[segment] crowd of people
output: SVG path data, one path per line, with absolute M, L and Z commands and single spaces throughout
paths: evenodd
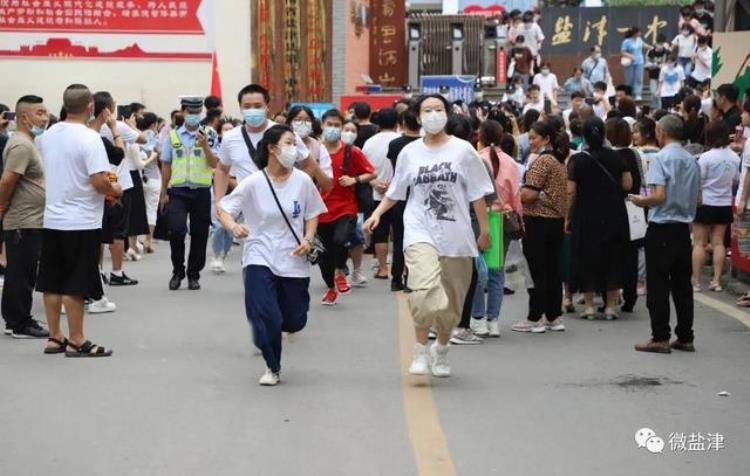
M 705 83 L 689 83 L 658 109 L 637 102 L 630 87 L 619 85 L 611 98 L 600 80 L 584 91 L 585 66 L 564 87 L 571 99 L 568 109 L 528 107 L 506 96 L 496 103 L 483 98 L 468 104 L 435 93 L 401 100 L 375 112 L 363 101 L 316 115 L 304 105 L 273 114 L 268 90 L 254 83 L 241 89 L 236 98 L 243 120 L 227 118 L 220 98 L 183 96 L 167 122 L 138 103 L 119 108 L 111 94 L 74 83 L 64 91 L 61 115 L 54 119 L 39 96 L 27 95 L 2 111 L 3 171 L 0 181 L 0 210 L 7 267 L 1 306 L 7 334 L 19 338 L 47 338 L 44 353 L 80 357 L 108 357 L 113 350 L 89 340 L 84 331 L 84 313 L 113 312 L 117 306 L 104 295 L 105 286 L 138 286 L 124 262 L 155 252 L 157 239 L 169 242 L 172 270 L 164 286 L 176 292 L 186 278 L 190 291 L 198 291 L 210 248 L 209 270 L 220 275 L 234 243 L 241 243 L 245 307 L 254 342 L 267 363 L 260 384 L 276 385 L 280 380 L 283 333 L 297 333 L 305 327 L 310 306 L 310 270 L 317 265 L 326 288 L 319 304 L 331 307 L 372 279 L 390 280 L 391 291 L 407 293 L 417 341 L 410 373 L 449 377 L 448 345 L 481 344 L 485 338 L 500 337 L 506 287 L 504 267 L 488 269 L 484 251 L 499 243 L 502 256 L 520 247 L 527 272 L 528 308 L 509 329 L 528 334 L 565 331 L 564 315 L 580 311 L 580 318 L 614 320 L 632 311 L 643 294 L 651 319 L 651 338 L 634 348 L 648 352 L 693 351 L 693 292 L 702 292 L 701 277 L 707 253 L 712 254 L 713 272 L 708 289 L 721 292 L 728 225 L 746 209 L 750 192 L 750 100 L 740 104 L 740 91 L 732 84 L 719 85 L 713 97 Z M 31 316 L 33 289 L 43 293 L 47 327 Z M 670 295 L 677 313 L 676 339 L 671 342 Z M 491 212 L 502 216 L 502 235 L 491 224 Z M 109 273 L 102 271 L 106 243 L 111 259 Z M 529 88 L 529 94 L 548 88 L 543 80 Z M 64 312 L 68 322 L 67 336 L 59 323 Z M 369 253 L 374 257 L 371 270 L 364 260 Z M 749 305 L 746 295 L 737 304 Z
M 656 35 L 654 44 L 645 43 L 641 28 L 634 26 L 625 30 L 619 53 L 619 65 L 612 65 L 621 69 L 624 77 L 623 86 L 629 87 L 630 95 L 637 101 L 643 101 L 643 84 L 648 84 L 652 99 L 650 105 L 655 109 L 671 107 L 683 86 L 707 88 L 711 78 L 712 60 L 713 2 L 697 0 L 692 4 L 681 7 L 678 21 L 679 33 L 675 38 L 668 38 L 661 34 Z M 546 100 L 552 108 L 557 104 L 561 96 L 566 99 L 575 92 L 589 98 L 595 94 L 597 84 L 601 85 L 601 90 L 613 94 L 615 85 L 607 57 L 598 45 L 591 47 L 589 55 L 583 61 L 561 85 L 551 63 L 543 56 L 543 47 L 546 37 L 540 25 L 540 12 L 514 10 L 503 16 L 502 23 L 503 28 L 502 35 L 510 42 L 510 60 L 508 64 L 507 76 L 513 87 L 509 96 L 522 106 L 526 104 L 542 109 Z M 532 96 L 532 89 L 539 93 Z

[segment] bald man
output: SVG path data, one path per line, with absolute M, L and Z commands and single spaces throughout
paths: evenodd
M 32 295 L 36 282 L 36 274 L 41 248 L 45 195 L 44 169 L 39 151 L 33 140 L 44 132 L 49 118 L 43 99 L 37 96 L 29 95 L 20 98 L 16 105 L 16 132 L 11 136 L 3 153 L 3 171 L 0 180 L 0 218 L 4 221 L 3 234 L 7 255 L 6 281 L 2 291 L 1 311 L 5 322 L 5 332 L 15 338 L 47 338 L 50 334 L 31 316 Z
M 74 84 L 65 89 L 63 102 L 67 115 L 66 119 L 49 128 L 38 141 L 47 176 L 55 178 L 47 182 L 42 237 L 42 249 L 36 289 L 43 293 L 50 336 L 44 352 L 48 354 L 64 353 L 68 357 L 109 357 L 113 352 L 88 340 L 84 334 L 84 296 L 101 296 L 103 292 L 98 266 L 100 239 L 105 195 L 120 198 L 123 188 L 109 180 L 110 166 L 104 145 L 98 133 L 88 127 L 89 121 L 95 111 L 93 97 L 86 85 Z M 61 306 L 65 304 L 69 333 L 67 340 L 63 335 L 60 324 Z

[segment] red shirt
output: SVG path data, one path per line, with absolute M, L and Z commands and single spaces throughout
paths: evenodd
M 339 180 L 344 174 L 343 168 L 344 156 L 344 147 L 342 143 L 340 147 L 335 153 L 330 153 L 331 157 L 333 173 L 333 187 L 330 191 L 321 193 L 328 212 L 319 216 L 319 223 L 330 223 L 346 215 L 356 216 L 358 213 L 358 206 L 355 191 L 356 186 L 344 187 L 339 184 Z M 351 154 L 348 173 L 346 175 L 354 177 L 364 174 L 374 173 L 374 168 L 360 149 L 355 146 L 351 146 Z

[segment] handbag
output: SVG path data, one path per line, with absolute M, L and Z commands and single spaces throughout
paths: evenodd
M 638 207 L 628 199 L 624 200 L 628 219 L 630 241 L 635 241 L 645 237 L 647 225 L 645 218 L 645 214 L 644 210 Z M 587 152 L 582 152 L 590 156 L 612 182 L 617 186 L 621 186 L 614 178 L 608 170 L 600 162 L 600 161 Z
M 355 194 L 358 204 L 359 212 L 367 214 L 373 207 L 373 202 L 372 187 L 368 184 L 356 182 L 355 187 Z M 342 166 L 342 171 L 344 175 L 348 175 L 351 161 L 351 153 L 352 145 L 346 144 L 344 151 L 344 158 Z
M 275 190 L 264 168 L 262 172 L 265 177 L 277 206 L 289 229 L 292 233 L 299 246 L 301 241 L 285 213 L 275 192 Z M 316 236 L 312 244 L 312 248 L 306 259 L 310 264 L 315 265 L 319 262 L 321 256 L 326 250 L 319 238 Z
M 525 232 L 520 217 L 517 212 L 513 211 L 503 212 L 503 227 L 504 235 L 511 240 L 518 240 L 524 238 Z

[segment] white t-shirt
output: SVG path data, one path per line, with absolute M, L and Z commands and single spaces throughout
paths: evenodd
M 602 98 L 600 102 L 599 103 L 595 103 L 592 107 L 594 114 L 598 117 L 603 120 L 606 120 L 606 117 L 608 112 L 606 108 L 600 103 L 607 100 L 607 98 Z
M 134 187 L 130 171 L 138 170 L 126 154 L 119 166 L 115 167 L 118 178 L 118 182 L 124 191 Z M 135 143 L 140 135 L 140 133 L 132 128 L 126 123 L 122 121 L 116 121 L 117 132 L 121 137 L 125 145 L 131 144 Z M 105 123 L 100 130 L 101 136 L 114 144 L 114 140 L 111 129 Z
M 744 181 L 750 167 L 750 140 L 746 140 L 744 146 L 742 156 L 742 164 L 740 177 L 739 182 L 739 186 L 735 198 L 735 206 L 738 206 L 743 192 Z M 748 133 L 748 128 L 745 128 L 745 133 Z
M 712 56 L 712 51 L 710 47 L 706 47 L 704 48 L 698 48 L 695 53 L 694 67 L 691 76 L 700 83 L 711 78 Z
M 671 67 L 667 65 L 663 65 L 660 70 L 658 81 L 661 83 L 660 97 L 665 98 L 676 96 L 679 93 L 681 84 L 685 79 L 685 75 L 682 67 L 678 65 Z
M 299 245 L 280 212 L 264 174 L 258 173 L 250 176 L 241 182 L 233 192 L 222 199 L 221 206 L 228 213 L 235 217 L 242 213 L 249 230 L 249 234 L 244 243 L 242 263 L 243 267 L 250 265 L 267 266 L 274 275 L 283 277 L 306 278 L 310 276 L 310 266 L 305 256 L 293 256 L 293 250 Z M 312 179 L 305 173 L 294 168 L 289 178 L 282 184 L 274 183 L 274 189 L 287 217 L 300 240 L 304 238 L 304 222 L 328 211 Z
M 523 114 L 524 114 L 529 110 L 536 110 L 540 112 L 540 113 L 544 111 L 544 99 L 540 94 L 540 96 L 537 102 L 527 102 L 524 107 L 522 113 Z
M 691 58 L 695 50 L 697 43 L 695 35 L 691 34 L 687 36 L 680 34 L 673 39 L 672 44 L 678 47 L 678 57 L 685 58 Z
M 529 23 L 523 23 L 515 30 L 516 36 L 521 35 L 524 37 L 523 45 L 527 46 L 530 50 L 533 56 L 537 55 L 545 37 L 540 26 L 534 22 Z
M 394 176 L 386 195 L 388 199 L 407 201 L 404 217 L 404 249 L 416 243 L 426 243 L 435 247 L 441 257 L 475 257 L 478 252 L 472 229 L 469 210 L 472 202 L 494 192 L 494 187 L 481 158 L 469 143 L 452 136 L 447 143 L 437 148 L 428 148 L 423 140 L 414 141 L 405 147 L 399 155 Z M 407 200 L 407 189 L 411 191 Z
M 105 148 L 101 138 L 95 131 L 81 124 L 60 122 L 50 127 L 38 141 L 45 168 L 45 174 L 48 179 L 46 185 L 46 199 L 44 219 L 44 228 L 56 230 L 92 230 L 101 229 L 105 197 L 95 190 L 90 181 L 90 176 L 102 172 L 108 172 L 110 168 Z
M 241 125 L 232 129 L 224 134 L 222 140 L 219 151 L 219 161 L 224 165 L 230 167 L 231 171 L 239 182 L 248 176 L 258 171 L 258 169 L 251 157 L 243 136 L 242 130 L 245 126 Z M 295 132 L 295 144 L 298 153 L 297 162 L 306 160 L 310 154 L 306 146 L 300 137 Z M 278 124 L 272 121 L 267 120 L 265 129 L 261 132 L 249 132 L 248 135 L 252 144 L 256 149 L 266 130 Z
M 548 98 L 554 102 L 556 99 L 554 92 L 555 89 L 559 89 L 560 87 L 558 83 L 556 75 L 554 73 L 550 73 L 546 76 L 540 73 L 539 73 L 534 76 L 533 80 L 533 84 L 538 85 L 540 89 L 540 94 L 544 97 Z
M 124 144 L 130 144 L 135 143 L 140 135 L 138 131 L 133 129 L 126 123 L 122 121 L 117 121 L 116 125 L 118 134 L 123 140 Z M 104 124 L 100 130 L 100 135 L 114 143 L 112 132 L 107 124 Z
M 719 149 L 712 149 L 700 155 L 698 163 L 700 168 L 703 204 L 711 206 L 731 206 L 732 202 L 732 187 L 738 176 L 738 171 L 740 163 L 740 159 L 738 155 L 728 147 Z
M 393 131 L 384 131 L 376 134 L 366 141 L 363 147 L 362 151 L 372 165 L 376 170 L 378 180 L 387 182 L 391 180 L 393 176 L 393 168 L 392 163 L 387 157 L 388 148 L 391 141 L 401 136 L 401 135 Z M 382 201 L 384 195 L 378 192 L 373 189 L 373 199 L 376 201 Z

